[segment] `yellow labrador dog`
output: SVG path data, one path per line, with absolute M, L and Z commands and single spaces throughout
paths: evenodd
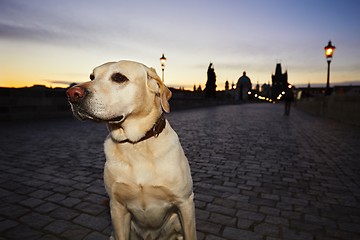
M 140 63 L 129 61 L 119 61 L 106 63 L 95 68 L 90 76 L 91 81 L 69 88 L 67 94 L 74 115 L 80 119 L 89 119 L 107 123 L 110 132 L 104 144 L 106 159 L 104 170 L 105 187 L 110 198 L 110 206 L 112 222 L 114 231 L 111 239 L 121 240 L 134 239 L 152 240 L 157 239 L 169 240 L 174 239 L 196 240 L 194 199 L 192 179 L 188 162 L 185 156 L 177 135 L 163 115 L 163 111 L 170 112 L 170 107 L 168 101 L 171 96 L 171 92 L 163 83 L 154 70 Z

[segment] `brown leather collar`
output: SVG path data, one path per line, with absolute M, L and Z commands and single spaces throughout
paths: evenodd
M 127 139 L 120 141 L 116 141 L 119 143 L 130 143 L 135 144 L 148 139 L 152 137 L 158 137 L 158 135 L 162 132 L 166 125 L 166 120 L 163 114 L 161 114 L 161 115 L 150 130 L 146 132 L 145 136 L 143 137 L 139 140 L 134 142 L 128 139 Z

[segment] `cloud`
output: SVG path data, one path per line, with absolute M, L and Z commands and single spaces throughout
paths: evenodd
M 0 37 L 2 38 L 20 40 L 25 40 L 25 41 L 29 40 L 42 41 L 45 39 L 57 39 L 57 36 L 55 34 L 48 31 L 39 27 L 32 26 L 28 26 L 13 22 L 9 22 L 1 21 L 0 24 Z
M 44 79 L 41 81 L 46 82 L 52 84 L 58 84 L 70 86 L 72 84 L 76 83 L 76 84 L 80 82 L 71 81 L 67 80 L 54 80 Z
M 0 7 L 0 39 L 10 39 L 25 42 L 29 41 L 52 44 L 70 45 L 74 44 L 83 45 L 85 41 L 87 43 L 94 43 L 94 40 L 99 41 L 100 38 L 96 34 L 90 35 L 97 26 L 96 24 L 92 24 L 83 20 L 80 16 L 58 10 L 59 6 L 52 2 L 33 1 L 20 3 L 15 1 L 11 2 L 6 0 L 2 0 Z
M 12 41 L 23 44 L 19 46 L 30 46 L 36 43 L 35 47 L 41 47 L 44 49 L 48 46 L 53 46 L 62 48 L 73 49 L 77 52 L 86 51 L 86 54 L 98 55 L 99 54 L 112 57 L 125 56 L 129 58 L 136 56 L 152 55 L 154 50 L 160 48 L 161 36 L 157 32 L 147 28 L 129 17 L 129 13 L 125 12 L 120 14 L 115 10 L 120 9 L 124 3 L 113 2 L 111 8 L 107 5 L 101 4 L 97 1 L 60 1 L 36 0 L 23 2 L 0 0 L 0 40 Z

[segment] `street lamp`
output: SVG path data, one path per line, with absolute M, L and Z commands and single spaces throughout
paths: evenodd
M 165 67 L 166 59 L 163 53 L 162 56 L 160 59 L 161 66 L 162 70 L 162 80 L 164 83 L 164 71 Z
M 326 57 L 328 65 L 327 76 L 327 82 L 325 95 L 330 95 L 330 88 L 329 84 L 330 72 L 330 65 L 333 55 L 335 48 L 336 47 L 332 45 L 331 41 L 329 41 L 328 45 L 324 47 Z

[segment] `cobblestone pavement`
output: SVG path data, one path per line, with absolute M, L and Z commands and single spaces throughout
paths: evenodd
M 257 239 L 265 240 L 286 239 L 322 240 L 327 239 L 360 239 L 360 128 L 312 116 L 293 108 L 290 117 L 283 116 L 283 106 L 266 104 L 247 104 L 172 112 L 168 117 L 173 127 L 177 131 L 192 168 L 196 205 L 198 240 L 242 239 L 246 240 Z M 68 119 L 58 119 L 23 123 L 0 123 L 0 239 L 44 239 L 98 240 L 107 239 L 111 232 L 111 226 L 102 178 L 104 159 L 102 145 L 107 133 L 105 125 Z

